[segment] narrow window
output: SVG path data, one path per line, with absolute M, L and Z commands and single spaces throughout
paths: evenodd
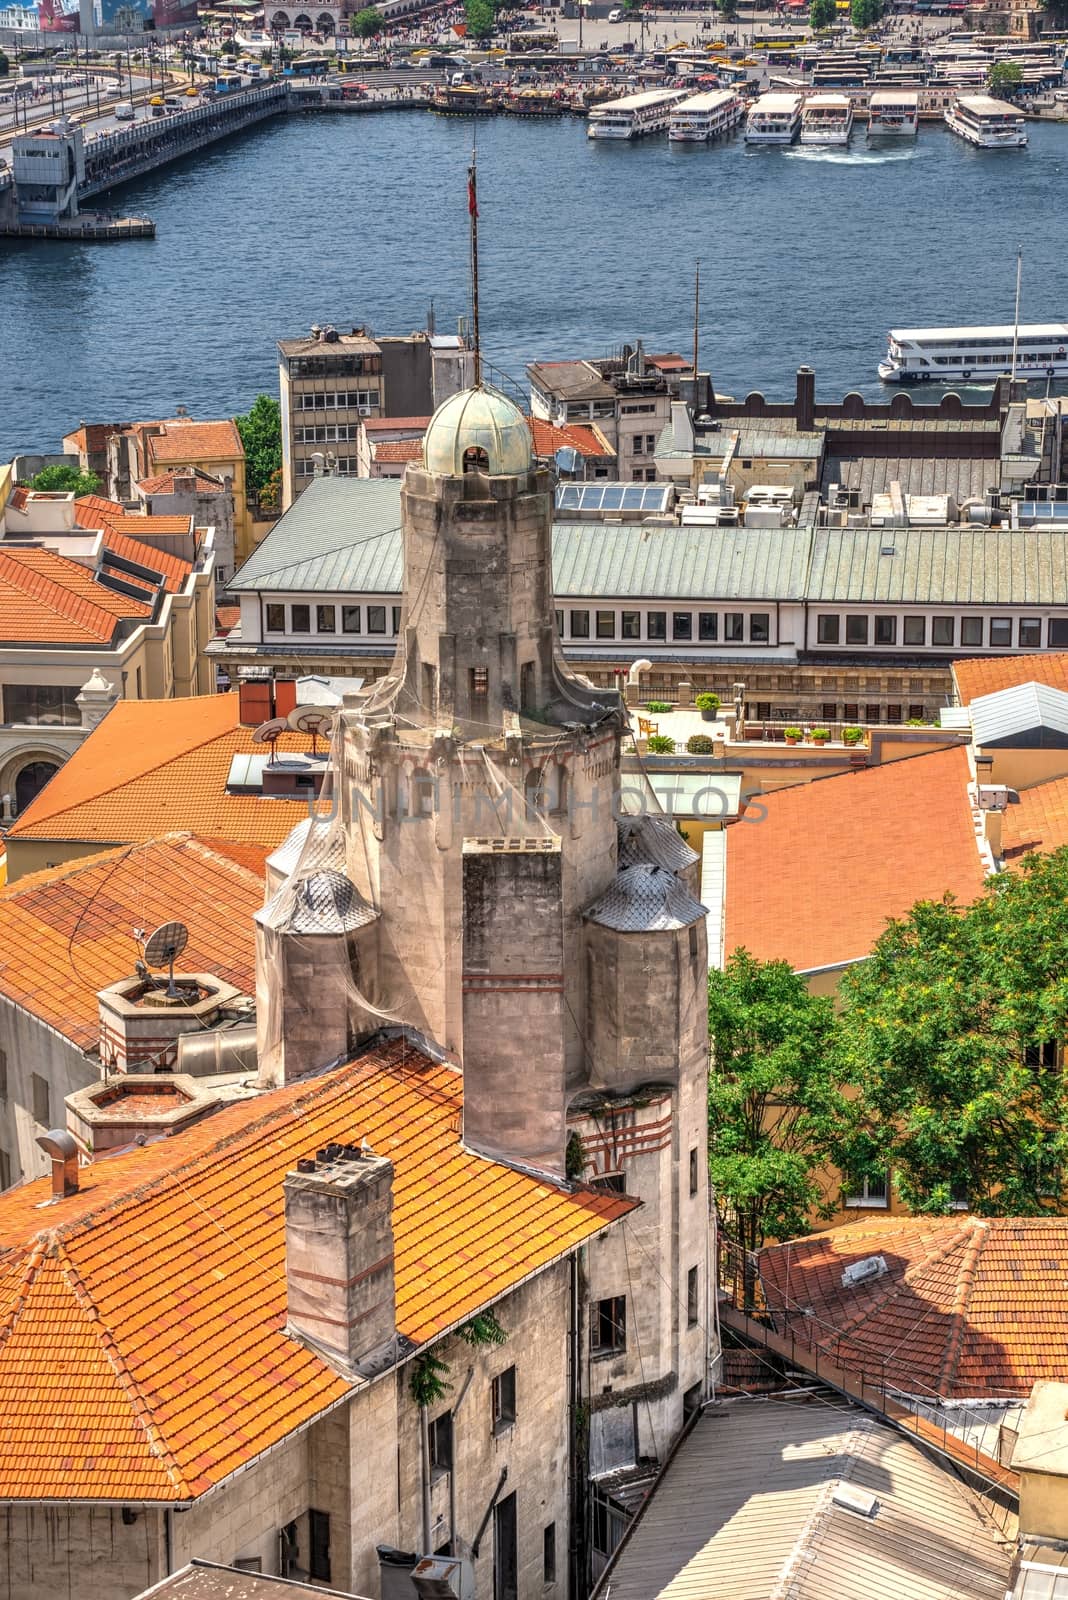
M 754 643 L 768 643 L 770 638 L 770 615 L 765 613 L 756 613 L 750 615 L 749 627 L 750 631 L 750 641 Z
M 429 1436 L 430 1461 L 432 1474 L 441 1474 L 451 1470 L 453 1463 L 453 1422 L 451 1409 L 430 1422 L 428 1430 Z
M 290 607 L 291 632 L 305 634 L 310 632 L 310 607 L 306 604 L 295 604 Z
M 944 616 L 932 617 L 932 644 L 938 646 L 952 646 L 955 641 L 955 618 Z
M 699 1156 L 698 1147 L 694 1146 L 689 1150 L 689 1192 L 691 1197 L 696 1196 L 698 1192 L 699 1176 Z
M 707 642 L 715 642 L 718 637 L 718 614 L 711 612 L 699 612 L 698 635 L 700 641 Z
M 357 605 L 343 605 L 342 610 L 342 632 L 349 634 L 356 634 L 360 633 L 361 615 L 361 607 Z
M 268 632 L 285 633 L 285 608 L 283 604 L 277 603 L 269 603 L 266 607 L 266 628 Z
M 516 1494 L 514 1492 L 498 1502 L 494 1510 L 494 1567 L 493 1600 L 518 1600 L 518 1548 Z
M 693 622 L 692 613 L 686 612 L 674 612 L 672 620 L 673 640 L 690 641 L 693 636 Z
M 570 634 L 572 638 L 580 638 L 585 639 L 589 638 L 589 612 L 585 610 L 572 610 L 570 614 Z
M 528 712 L 535 710 L 535 664 L 531 662 L 526 662 L 521 665 L 520 672 L 520 702 L 521 710 Z
M 34 1120 L 48 1130 L 51 1125 L 50 1096 L 50 1087 L 48 1081 L 34 1072 L 31 1077 L 33 1112 Z
M 556 1583 L 556 1530 L 555 1522 L 546 1526 L 543 1531 L 543 1583 L 548 1584 Z
M 316 610 L 316 632 L 321 633 L 336 633 L 336 608 L 332 605 L 317 605 Z
M 817 618 L 817 641 L 821 644 L 837 644 L 839 640 L 839 634 L 840 620 L 838 616 L 833 614 L 819 614 Z
M 621 635 L 623 639 L 638 640 L 641 636 L 641 617 L 638 611 L 624 611 L 621 615 Z
M 666 613 L 661 611 L 649 611 L 646 616 L 646 638 L 651 641 L 661 641 L 666 640 Z
M 626 1350 L 626 1303 L 624 1295 L 596 1301 L 592 1306 L 591 1325 L 591 1350 L 594 1355 L 621 1353 Z
M 740 613 L 727 612 L 724 616 L 724 642 L 744 642 L 744 615 Z
M 308 1513 L 309 1529 L 308 1575 L 311 1579 L 326 1584 L 331 1583 L 330 1544 L 330 1518 L 328 1513 L 310 1508 Z
M 492 1379 L 491 1393 L 493 1428 L 494 1432 L 498 1432 L 512 1425 L 516 1419 L 516 1367 L 512 1365 Z
M 596 635 L 598 639 L 614 639 L 616 634 L 616 620 L 614 611 L 606 610 L 597 610 L 596 615 Z
M 897 628 L 897 620 L 895 616 L 889 615 L 875 617 L 875 644 L 882 646 L 891 646 L 896 644 Z
M 687 1326 L 692 1327 L 697 1325 L 699 1318 L 699 1268 L 695 1266 L 689 1269 L 687 1277 Z
M 471 667 L 469 671 L 469 692 L 471 715 L 475 716 L 486 713 L 488 702 L 488 669 L 484 667 Z
M 1021 648 L 1039 648 L 1041 644 L 1041 620 L 1036 618 L 1021 618 L 1019 624 L 1019 636 L 1018 643 Z

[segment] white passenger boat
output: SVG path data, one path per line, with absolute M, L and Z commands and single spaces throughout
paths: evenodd
M 722 137 L 738 124 L 743 114 L 743 104 L 735 89 L 721 89 L 693 95 L 679 102 L 671 109 L 668 132 L 669 140 L 673 142 L 706 142 Z
M 821 93 L 807 97 L 804 103 L 801 125 L 800 141 L 802 145 L 848 145 L 853 123 L 853 108 L 850 98 L 844 94 Z
M 588 114 L 587 137 L 599 139 L 634 139 L 650 133 L 663 131 L 668 125 L 673 106 L 688 95 L 686 89 L 658 89 L 639 92 L 593 107 Z
M 746 142 L 757 144 L 791 144 L 796 137 L 800 127 L 803 96 L 794 92 L 764 93 L 754 103 L 748 112 L 745 135 Z
M 1024 147 L 1029 143 L 1023 116 L 1018 108 L 1006 102 L 984 95 L 958 95 L 944 113 L 946 123 L 955 132 L 976 146 L 986 149 Z
M 916 136 L 918 127 L 919 94 L 917 90 L 889 89 L 874 92 L 870 97 L 869 109 L 868 138 L 873 139 L 884 137 L 895 138 Z
M 1014 325 L 890 330 L 886 356 L 877 369 L 883 382 L 908 383 L 957 380 L 990 381 L 1013 368 L 1014 334 L 1016 347 L 1015 368 L 1017 376 L 1034 379 L 1068 377 L 1068 324 L 1022 324 Z

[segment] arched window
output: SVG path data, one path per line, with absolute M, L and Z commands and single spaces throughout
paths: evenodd
M 542 787 L 543 774 L 540 768 L 534 767 L 526 775 L 524 781 L 524 792 L 527 809 L 529 813 L 534 814 L 540 813 L 545 807 L 545 797 Z
M 555 767 L 555 780 L 552 786 L 552 799 L 551 810 L 554 815 L 567 815 L 569 803 L 569 771 L 562 763 Z
M 16 814 L 21 814 L 50 779 L 59 769 L 55 763 L 44 761 L 36 761 L 28 764 L 19 772 L 15 785 L 15 796 Z
M 464 450 L 463 459 L 463 473 L 479 472 L 488 473 L 489 467 L 488 455 L 485 449 L 478 446 L 469 446 Z

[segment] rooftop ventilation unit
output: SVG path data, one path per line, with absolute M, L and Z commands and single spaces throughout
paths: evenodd
M 874 1518 L 879 1510 L 879 1501 L 875 1495 L 843 1482 L 837 1485 L 832 1494 L 832 1503 L 855 1514 L 868 1519 Z
M 882 1255 L 868 1257 L 847 1266 L 841 1275 L 841 1284 L 843 1288 L 850 1288 L 874 1281 L 886 1274 L 888 1269 L 885 1259 Z
M 469 1562 L 454 1557 L 436 1556 L 423 1558 L 409 1575 L 411 1583 L 419 1600 L 472 1600 L 475 1593 L 472 1568 Z

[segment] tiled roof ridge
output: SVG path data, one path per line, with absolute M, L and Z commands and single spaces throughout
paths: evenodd
M 21 1315 L 27 1305 L 32 1288 L 46 1254 L 49 1243 L 49 1234 L 40 1232 L 36 1238 L 25 1260 L 19 1292 L 10 1305 L 4 1322 L 0 1329 L 0 1349 L 5 1345 L 15 1330 Z
M 111 612 L 82 595 L 75 595 L 50 576 L 34 567 L 16 560 L 8 553 L 0 551 L 0 577 L 21 589 L 41 604 L 88 632 L 93 632 L 110 640 L 120 619 L 116 613 Z M 56 560 L 63 561 L 63 557 L 56 554 Z M 145 604 L 144 610 L 147 615 L 150 608 Z M 131 602 L 140 605 L 144 602 Z
M 236 1144 L 251 1144 L 264 1141 L 278 1123 L 295 1119 L 319 1100 L 326 1100 L 343 1089 L 349 1091 L 362 1079 L 397 1069 L 396 1049 L 387 1047 L 380 1052 L 370 1053 L 340 1069 L 336 1066 L 319 1069 L 306 1080 L 308 1091 L 281 1105 L 270 1106 L 250 1121 L 242 1122 L 223 1134 L 209 1146 L 190 1150 L 185 1159 L 112 1196 L 95 1209 L 85 1212 L 54 1228 L 51 1235 L 56 1241 L 76 1236 L 93 1227 L 112 1212 L 122 1209 L 133 1200 L 140 1201 L 183 1179 L 183 1175 L 212 1161 Z M 204 1128 L 209 1134 L 215 1118 Z M 249 1102 L 237 1102 L 236 1106 L 247 1106 Z
M 263 879 L 244 864 L 216 849 L 204 839 L 189 830 L 181 833 L 161 835 L 157 839 L 146 841 L 136 848 L 147 849 L 152 845 L 161 842 L 166 842 L 184 846 L 202 858 L 242 879 L 253 879 L 258 887 L 263 887 Z
M 152 1408 L 123 1358 L 118 1342 L 102 1316 L 71 1257 L 63 1248 L 59 1235 L 46 1233 L 39 1236 L 43 1242 L 47 1241 L 46 1254 L 54 1249 L 61 1263 L 62 1275 L 86 1319 L 92 1325 L 93 1333 L 124 1395 L 129 1402 L 132 1415 L 145 1437 L 148 1450 L 158 1461 L 173 1485 L 185 1499 L 194 1499 L 194 1492 L 184 1477 L 176 1459 L 159 1430 L 152 1422 Z
M 980 1256 L 990 1237 L 989 1225 L 979 1219 L 973 1219 L 972 1236 L 965 1250 L 958 1273 L 956 1295 L 937 1388 L 940 1394 L 951 1393 L 955 1381 L 968 1320 L 968 1309 Z

